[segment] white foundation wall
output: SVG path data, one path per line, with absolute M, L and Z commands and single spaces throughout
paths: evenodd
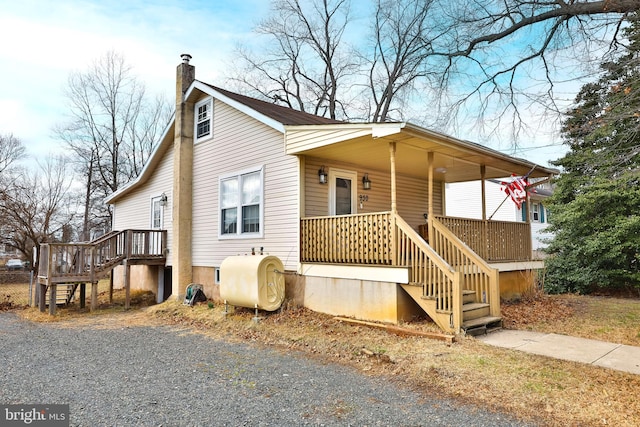
M 304 295 L 304 306 L 314 311 L 332 315 L 350 317 L 361 320 L 395 323 L 411 320 L 414 316 L 424 315 L 424 313 L 410 297 L 395 283 L 353 279 L 305 276 Z

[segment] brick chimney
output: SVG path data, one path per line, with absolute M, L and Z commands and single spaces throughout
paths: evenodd
M 192 232 L 192 209 L 194 118 L 194 103 L 186 100 L 184 96 L 187 90 L 195 79 L 195 67 L 189 64 L 192 55 L 181 54 L 182 62 L 177 66 L 176 79 L 176 100 L 173 162 L 173 209 L 171 258 L 172 262 L 172 298 L 183 299 L 185 294 L 187 286 L 192 282 L 192 252 L 191 248 Z

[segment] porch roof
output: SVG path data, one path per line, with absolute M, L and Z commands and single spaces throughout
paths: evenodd
M 285 150 L 288 155 L 307 155 L 331 160 L 355 163 L 374 170 L 390 171 L 389 150 L 389 142 L 396 142 L 396 163 L 400 173 L 427 179 L 428 173 L 427 152 L 434 152 L 434 178 L 439 181 L 450 182 L 461 182 L 481 179 L 480 165 L 485 165 L 485 179 L 507 177 L 512 174 L 525 175 L 535 167 L 530 177 L 545 177 L 558 174 L 558 170 L 538 165 L 523 159 L 512 157 L 476 143 L 459 139 L 408 123 L 365 123 L 361 124 L 336 124 L 285 126 Z

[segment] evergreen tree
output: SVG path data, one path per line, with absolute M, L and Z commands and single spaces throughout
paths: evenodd
M 569 150 L 565 156 L 553 163 L 564 170 L 556 182 L 555 195 L 550 199 L 551 229 L 555 235 L 547 250 L 552 255 L 547 262 L 546 289 L 552 292 L 576 291 L 586 293 L 599 289 L 640 289 L 640 47 L 640 20 L 635 15 L 624 32 L 628 42 L 621 54 L 614 61 L 602 63 L 603 74 L 597 82 L 585 85 L 578 94 L 575 107 L 568 112 L 562 131 Z

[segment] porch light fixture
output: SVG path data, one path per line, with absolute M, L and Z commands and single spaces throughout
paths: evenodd
M 445 174 L 447 172 L 447 168 L 445 167 L 439 167 L 434 169 L 435 172 Z
M 167 205 L 168 200 L 167 195 L 163 192 L 160 197 L 160 205 L 164 207 L 168 206 Z
M 327 174 L 325 170 L 325 166 L 321 166 L 321 167 L 318 172 L 319 182 L 321 184 L 326 184 L 327 182 Z
M 365 173 L 362 179 L 363 188 L 364 190 L 368 190 L 371 189 L 371 182 L 369 178 L 367 173 Z

